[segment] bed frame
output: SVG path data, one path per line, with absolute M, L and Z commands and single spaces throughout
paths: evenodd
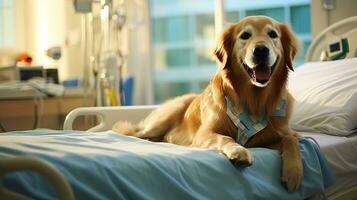
M 69 183 L 67 182 L 65 178 L 60 171 L 58 171 L 55 167 L 48 163 L 44 161 L 37 158 L 26 157 L 22 157 L 0 157 L 0 176 L 1 180 L 4 175 L 11 172 L 29 170 L 34 171 L 48 178 L 50 182 L 54 187 L 59 199 L 63 199 L 74 200 L 74 195 Z M 2 182 L 0 182 L 0 199 L 13 200 L 29 200 L 30 198 L 20 194 L 10 191 L 3 187 Z
M 75 109 L 69 113 L 66 117 L 63 128 L 65 130 L 73 130 L 73 124 L 76 118 L 83 116 L 95 115 L 98 118 L 99 124 L 87 130 L 91 132 L 96 132 L 110 130 L 114 123 L 120 120 L 124 120 L 134 122 L 138 122 L 158 107 L 159 106 L 124 106 L 122 107 L 84 107 Z M 0 179 L 7 173 L 22 170 L 30 170 L 35 171 L 48 178 L 54 187 L 59 199 L 66 200 L 70 200 L 74 199 L 73 191 L 63 175 L 55 167 L 48 163 L 37 158 L 19 157 L 0 157 Z M 26 200 L 31 199 L 21 195 L 10 191 L 6 189 L 0 183 L 0 199 Z M 357 198 L 357 186 L 345 192 L 333 197 L 329 197 L 328 199 L 335 200 L 352 200 Z M 321 195 L 317 195 L 309 199 L 326 199 Z
M 48 179 L 53 186 L 60 200 L 74 200 L 74 194 L 70 185 L 61 172 L 57 170 L 54 166 L 47 162 L 37 158 L 23 157 L 7 157 L 0 155 L 0 199 L 13 200 L 28 200 L 32 199 L 22 195 L 3 188 L 2 179 L 6 173 L 10 173 L 16 171 L 22 171 L 27 170 L 34 171 L 48 178 Z M 76 118 L 80 116 L 86 116 L 93 115 L 97 117 L 99 124 L 87 130 L 90 132 L 96 132 L 110 130 L 114 123 L 119 120 L 124 120 L 134 122 L 138 122 L 146 116 L 159 106 L 125 106 L 123 107 L 86 107 L 78 108 L 70 112 L 66 117 L 63 129 L 66 130 L 73 130 L 73 124 Z
M 84 107 L 75 109 L 69 113 L 66 117 L 63 128 L 65 130 L 73 130 L 73 126 L 74 120 L 80 116 L 96 116 L 99 124 L 87 130 L 88 131 L 93 132 L 106 131 L 111 129 L 115 122 L 122 120 L 125 121 L 129 121 L 135 123 L 137 123 L 144 118 L 155 109 L 159 106 L 152 105 L 150 106 L 133 106 L 111 107 Z

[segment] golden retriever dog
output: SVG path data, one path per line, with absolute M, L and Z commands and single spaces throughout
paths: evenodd
M 297 52 L 298 42 L 289 27 L 265 16 L 253 16 L 245 18 L 238 23 L 227 28 L 222 34 L 213 55 L 220 63 L 219 68 L 207 87 L 201 94 L 189 94 L 177 97 L 166 102 L 140 123 L 135 125 L 128 122 L 118 122 L 113 126 L 113 130 L 123 134 L 130 135 L 155 141 L 163 141 L 186 146 L 214 149 L 220 152 L 232 161 L 239 164 L 248 165 L 253 164 L 253 158 L 248 147 L 264 147 L 279 150 L 282 160 L 281 180 L 290 192 L 294 190 L 300 185 L 303 171 L 299 148 L 298 134 L 289 127 L 289 119 L 292 113 L 293 99 L 287 90 L 288 71 L 293 71 L 292 60 Z

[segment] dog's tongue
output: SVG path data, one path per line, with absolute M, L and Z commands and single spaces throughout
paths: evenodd
M 256 80 L 268 81 L 270 79 L 271 69 L 269 68 L 263 69 L 256 67 L 255 69 L 254 67 L 254 72 Z

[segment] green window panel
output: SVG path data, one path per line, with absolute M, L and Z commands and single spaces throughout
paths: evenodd
M 172 67 L 189 67 L 191 64 L 192 49 L 188 48 L 177 48 L 173 49 L 170 49 L 166 50 L 165 62 L 169 68 Z
M 263 15 L 268 16 L 278 21 L 283 22 L 285 21 L 284 14 L 284 9 L 283 7 L 279 7 L 277 8 L 271 8 L 261 9 L 247 10 L 246 12 L 246 16 L 257 15 Z
M 190 39 L 190 34 L 189 27 L 188 16 L 180 16 L 176 17 L 166 17 L 154 19 L 152 22 L 153 26 L 153 38 L 155 43 L 167 43 L 181 41 L 189 41 Z
M 163 43 L 165 40 L 165 34 L 164 18 L 154 18 L 156 19 L 152 19 L 152 32 L 153 42 L 156 43 Z
M 182 68 L 186 68 L 190 66 L 191 66 L 192 49 L 190 48 L 168 48 L 170 49 L 164 48 L 155 48 L 154 51 L 154 65 L 156 69 L 173 68 L 181 67 Z
M 291 24 L 293 28 L 296 33 L 310 33 L 311 31 L 311 22 L 310 10 L 310 6 L 308 5 L 303 5 L 301 6 L 294 6 L 290 7 L 291 19 Z
M 202 14 L 196 15 L 196 32 L 195 39 L 202 40 L 208 40 L 214 38 L 215 34 L 214 29 L 214 17 L 213 13 L 211 14 Z
M 229 11 L 227 12 L 226 13 L 226 21 L 230 23 L 238 23 L 240 19 L 239 16 L 239 12 L 237 11 Z
M 161 103 L 168 99 L 176 96 L 185 94 L 190 92 L 190 83 L 186 82 L 176 82 L 172 83 L 166 82 L 156 82 L 155 85 L 156 92 L 155 93 L 155 100 L 157 103 Z M 161 77 L 156 77 L 157 80 L 161 79 L 159 78 Z
M 166 33 L 165 38 L 167 42 L 180 41 L 186 41 L 190 40 L 190 35 L 188 17 L 186 16 L 182 16 L 178 17 L 170 17 L 166 19 L 165 24 L 165 31 Z

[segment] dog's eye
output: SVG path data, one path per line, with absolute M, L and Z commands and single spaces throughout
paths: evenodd
M 278 37 L 277 33 L 275 33 L 277 32 L 273 30 L 268 33 L 269 37 L 273 39 Z
M 251 37 L 251 33 L 247 32 L 243 32 L 240 36 L 239 38 L 245 40 L 249 39 Z

